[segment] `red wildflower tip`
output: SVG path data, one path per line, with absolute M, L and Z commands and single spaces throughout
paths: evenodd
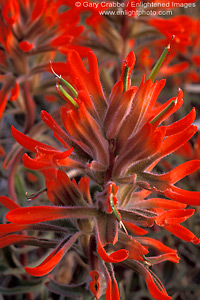
M 12 224 L 8 223 L 10 224 L 0 224 L 0 237 L 4 236 L 8 234 L 24 230 L 28 229 L 30 226 L 26 224 Z M 4 247 L 3 245 L 2 247 Z
M 135 271 L 136 271 L 141 274 L 144 278 L 146 282 L 148 289 L 152 297 L 157 300 L 168 300 L 172 299 L 167 293 L 164 287 L 158 278 L 151 270 L 147 270 L 143 264 L 139 262 L 135 261 L 131 261 L 130 263 L 129 261 L 129 266 Z
M 54 250 L 41 264 L 36 267 L 32 268 L 30 267 L 26 267 L 25 270 L 30 275 L 38 277 L 38 276 L 42 276 L 46 275 L 52 271 L 60 261 L 68 250 L 69 250 L 76 240 L 76 239 L 82 234 L 78 232 L 72 236 L 67 242 L 66 239 L 59 244 Z
M 43 14 L 45 10 L 47 4 L 47 0 L 36 0 L 35 3 L 32 13 L 31 17 L 31 21 L 33 22 Z
M 160 255 L 153 257 L 148 257 L 148 262 L 153 265 L 156 264 L 166 261 L 170 261 L 174 263 L 179 263 L 180 259 L 176 253 L 167 253 L 165 254 Z
M 106 294 L 106 299 L 109 300 L 114 300 L 112 299 L 120 300 L 120 297 L 117 283 L 114 277 L 112 280 L 110 277 L 107 285 Z
M 96 225 L 97 231 L 96 229 L 97 241 L 97 251 L 100 256 L 105 262 L 112 263 L 116 263 L 121 262 L 127 259 L 129 254 L 127 250 L 123 249 L 118 250 L 114 252 L 109 255 L 107 253 L 103 247 L 102 242 L 100 239 L 99 230 Z
M 17 130 L 12 126 L 11 127 L 11 131 L 16 140 L 23 146 L 27 148 L 29 150 L 36 153 L 36 155 L 34 159 L 30 158 L 26 153 L 23 158 L 23 162 L 25 166 L 31 169 L 39 169 L 53 167 L 62 164 L 63 159 L 64 160 L 66 165 L 68 156 L 72 153 L 73 149 L 72 147 L 68 150 L 64 152 L 62 152 L 48 145 L 38 142 L 31 138 L 25 135 Z M 65 146 L 67 146 L 66 144 L 65 142 Z
M 144 274 L 143 275 L 145 279 L 146 283 L 150 293 L 154 299 L 159 300 L 168 300 L 173 299 L 169 296 L 168 296 L 166 291 L 163 286 L 158 283 L 160 282 L 155 282 L 159 285 L 159 289 L 157 286 L 154 281 L 154 280 L 156 281 L 151 275 L 149 271 L 147 271 L 144 267 L 143 270 Z
M 183 210 L 179 209 L 172 209 L 174 210 L 169 210 L 166 212 L 162 213 L 156 218 L 156 222 L 159 226 L 170 225 L 184 222 L 186 220 L 192 216 L 194 214 L 195 210 L 193 209 L 187 209 Z
M 4 5 L 3 7 L 2 14 L 4 18 L 9 25 L 13 25 L 17 20 L 19 15 L 19 5 L 17 0 L 7 0 Z
M 10 210 L 17 209 L 15 208 L 20 208 L 20 206 L 15 202 L 9 198 L 5 196 L 0 196 L 0 202 L 2 205 Z
M 161 252 L 166 253 L 176 253 L 177 251 L 168 247 L 161 242 L 155 239 L 148 237 L 136 237 L 136 240 L 140 242 L 141 243 L 146 246 L 151 247 Z
M 0 145 L 0 157 L 4 157 L 6 153 L 3 147 Z
M 88 218 L 96 216 L 96 209 L 91 208 L 77 207 L 65 207 L 43 206 L 33 206 L 35 207 L 31 207 L 17 208 L 7 213 L 6 217 L 8 221 L 18 224 L 31 224 L 48 221 L 52 220 L 56 220 L 66 218 Z
M 123 64 L 121 76 L 122 83 L 123 81 L 124 91 L 126 91 L 130 86 L 131 82 L 130 75 L 134 67 L 136 59 L 135 60 L 135 55 L 133 51 L 131 51 L 126 58 L 126 59 Z
M 114 271 L 112 267 L 111 267 L 109 271 L 106 267 L 105 270 L 105 276 L 107 281 L 106 298 L 108 300 L 114 300 L 112 299 L 120 300 L 119 289 L 118 290 L 118 285 L 115 278 L 114 273 Z
M 128 258 L 128 251 L 124 249 L 121 249 L 114 252 L 109 255 L 107 254 L 102 245 L 100 241 L 98 239 L 98 244 L 97 249 L 98 253 L 103 260 L 104 261 L 110 263 L 118 263 L 123 261 Z
M 173 41 L 172 42 L 172 48 L 181 52 L 182 53 L 186 53 L 187 47 L 190 46 L 194 45 L 196 37 L 197 31 L 199 25 L 197 21 L 193 18 L 185 15 L 178 15 L 180 16 L 176 16 L 169 19 L 156 18 L 152 19 L 149 20 L 149 24 L 157 28 L 166 38 L 164 42 L 165 43 L 170 41 L 172 35 L 176 35 Z M 162 39 L 160 42 L 162 45 L 163 43 Z
M 175 224 L 171 225 L 163 226 L 164 228 L 176 236 L 185 241 L 195 243 L 193 244 L 198 244 L 200 241 L 200 239 L 195 236 L 191 231 L 184 227 L 179 224 Z
M 93 270 L 93 271 L 90 272 L 90 277 L 91 275 L 92 280 L 89 284 L 89 287 L 95 298 L 96 296 L 96 299 L 99 299 L 98 292 L 99 294 L 99 274 L 98 272 Z
M 28 52 L 33 49 L 34 46 L 33 43 L 29 43 L 28 41 L 23 41 L 19 43 L 19 48 L 24 52 Z
M 20 87 L 18 82 L 16 80 L 14 88 L 12 88 L 11 93 L 9 100 L 11 101 L 15 101 L 18 97 L 20 91 Z

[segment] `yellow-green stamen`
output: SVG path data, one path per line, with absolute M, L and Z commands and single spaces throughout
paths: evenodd
M 64 79 L 63 79 L 61 75 L 58 75 L 53 69 L 51 61 L 50 63 L 49 61 L 51 69 L 54 75 L 68 88 L 71 93 L 72 93 L 73 97 L 77 98 L 78 94 L 78 93 L 71 84 Z
M 57 87 L 62 94 L 69 100 L 71 104 L 75 106 L 77 108 L 79 108 L 79 106 L 75 100 L 70 96 L 62 86 L 63 85 L 57 84 Z
M 157 116 L 150 121 L 151 126 L 152 125 L 160 119 L 164 115 L 176 104 L 177 100 L 176 98 L 176 100 L 172 100 Z
M 113 193 L 111 193 L 110 196 L 110 204 L 111 208 L 117 219 L 120 225 L 120 228 L 121 226 L 124 230 L 127 236 L 128 236 L 128 233 L 125 226 L 121 220 L 121 218 L 117 209 L 115 206 L 113 199 Z
M 124 93 L 127 89 L 128 85 L 128 79 L 129 67 L 126 66 L 124 71 L 123 84 L 123 91 Z

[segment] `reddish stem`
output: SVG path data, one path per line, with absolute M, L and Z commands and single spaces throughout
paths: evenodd
M 18 202 L 17 200 L 17 196 L 15 190 L 15 183 L 14 178 L 15 180 L 15 174 L 19 163 L 21 159 L 23 153 L 23 149 L 20 148 L 17 152 L 16 151 L 15 157 L 12 164 L 9 172 L 8 181 L 8 190 L 12 200 Z
M 34 124 L 35 120 L 35 104 L 33 98 L 31 94 L 30 87 L 30 83 L 27 79 L 24 83 L 23 88 L 23 93 L 26 110 L 25 120 L 24 133 L 28 133 Z

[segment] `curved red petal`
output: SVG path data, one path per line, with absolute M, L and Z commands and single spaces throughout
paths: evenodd
M 106 270 L 107 287 L 106 292 L 106 300 L 111 300 L 115 299 L 116 300 L 120 300 L 118 285 L 114 276 L 114 273 L 112 269 L 111 274 Z
M 185 116 L 185 117 L 178 121 L 166 127 L 166 135 L 168 136 L 180 132 L 186 128 L 191 124 L 192 124 L 195 119 L 196 115 L 196 111 L 195 108 L 193 108 L 190 113 Z
M 62 34 L 64 35 L 61 35 L 52 40 L 50 44 L 51 44 L 51 46 L 56 48 L 64 45 L 67 44 L 71 43 L 73 39 L 73 37 L 68 35 Z
M 138 272 L 143 276 L 145 280 L 149 291 L 152 297 L 157 300 L 168 300 L 172 299 L 167 293 L 163 285 L 160 281 L 156 276 L 155 273 L 152 277 L 152 274 L 151 276 L 152 270 L 151 273 L 147 270 L 144 265 L 139 262 L 133 261 L 130 263 L 130 267 L 132 264 L 132 268 Z
M 19 15 L 19 6 L 18 1 L 14 0 L 7 0 L 4 5 L 2 11 L 2 13 L 3 17 L 8 24 L 12 26 L 17 20 Z
M 144 235 L 148 233 L 148 231 L 147 231 L 142 228 L 141 228 L 138 226 L 127 221 L 123 221 L 124 224 L 127 229 L 132 233 L 136 235 Z
M 0 145 L 0 157 L 4 157 L 6 153 L 5 152 L 4 148 Z
M 156 128 L 161 122 L 167 118 L 172 114 L 174 113 L 182 106 L 183 102 L 183 93 L 181 89 L 178 93 L 177 97 L 174 97 L 170 99 L 165 103 L 157 108 L 155 108 L 152 112 L 152 117 L 154 118 L 160 114 L 162 112 L 164 113 L 153 123 L 153 127 Z M 164 111 L 172 102 L 173 100 L 174 102 L 171 108 L 169 108 L 165 113 Z
M 171 209 L 173 210 L 169 210 L 158 215 L 155 222 L 160 226 L 162 226 L 174 224 L 181 223 L 188 219 L 189 218 L 194 214 L 195 210 L 193 209 Z
M 177 182 L 188 175 L 194 172 L 200 168 L 200 160 L 190 160 L 192 161 L 188 161 L 178 166 L 169 172 L 161 175 L 158 175 L 159 180 L 167 181 L 168 183 L 173 184 Z
M 138 203 L 134 206 L 138 208 L 147 208 L 145 209 L 154 208 L 171 209 L 178 209 L 185 208 L 187 205 L 183 203 L 179 203 L 179 202 L 166 199 L 160 198 L 153 198 L 145 200 L 144 200 L 137 202 Z
M 177 251 L 168 247 L 161 242 L 155 239 L 148 237 L 135 237 L 135 239 L 144 245 L 152 247 L 164 253 L 172 253 L 170 252 L 176 253 Z
M 14 235 L 10 235 L 3 237 L 0 238 L 0 248 L 1 248 L 17 243 L 24 241 L 26 241 L 30 239 L 31 237 L 32 236 L 16 235 L 12 234 Z
M 159 73 L 163 75 L 163 77 L 181 73 L 186 70 L 189 66 L 189 63 L 185 61 L 185 62 L 178 63 L 173 65 L 169 66 L 164 65 L 160 70 Z
M 17 98 L 19 94 L 20 88 L 19 84 L 16 80 L 15 85 L 15 86 L 16 87 L 12 88 L 11 93 L 11 95 L 9 99 L 11 101 L 15 101 Z
M 61 160 L 65 159 L 72 154 L 73 150 L 73 148 L 72 146 L 69 150 L 55 154 L 52 158 L 53 162 L 56 164 Z
M 41 117 L 43 121 L 54 133 L 55 135 L 55 133 L 65 142 L 66 140 L 67 144 L 69 142 L 69 138 L 65 131 L 61 128 L 51 116 L 49 113 L 43 110 L 41 112 Z M 68 148 L 70 147 L 66 144 L 65 147 Z
M 7 234 L 12 233 L 26 229 L 30 228 L 29 227 L 29 225 L 23 224 L 0 224 L 0 236 L 3 236 Z
M 59 244 L 54 251 L 44 260 L 41 264 L 34 268 L 26 267 L 25 270 L 28 274 L 32 275 L 37 277 L 46 275 L 52 271 L 60 261 L 79 236 L 82 234 L 78 232 L 79 233 L 74 234 L 74 236 L 70 238 L 70 240 L 66 242 L 62 247 L 61 249 Z
M 37 0 L 35 1 L 34 2 L 34 7 L 32 12 L 31 19 L 32 22 L 36 20 L 38 17 L 42 16 L 43 13 L 45 9 L 47 4 L 47 0 Z
M 38 161 L 40 160 L 36 158 L 34 159 L 33 159 L 30 157 L 25 153 L 23 156 L 23 162 L 24 166 L 30 169 L 34 170 L 38 170 L 40 169 L 53 167 L 54 164 L 53 164 L 52 160 L 47 157 L 47 159 L 42 161 Z
M 195 243 L 193 244 L 198 244 L 200 241 L 200 239 L 195 236 L 191 231 L 184 227 L 179 224 L 174 224 L 172 225 L 164 226 L 165 229 L 169 231 L 176 236 L 185 241 Z
M 109 255 L 107 253 L 103 247 L 99 238 L 98 239 L 97 251 L 100 256 L 105 262 L 112 263 L 116 263 L 121 262 L 127 259 L 128 257 L 129 252 L 127 250 L 123 249 L 118 250 Z
M 36 152 L 36 147 L 47 148 L 45 149 L 54 150 L 56 149 L 50 146 L 37 141 L 27 136 L 19 131 L 13 126 L 11 126 L 11 131 L 13 136 L 18 143 L 25 148 L 33 152 Z
M 15 202 L 9 198 L 5 196 L 0 196 L 0 202 L 2 205 L 10 210 L 17 208 L 20 208 L 20 206 Z
M 191 191 L 187 191 L 179 188 L 175 186 L 171 185 L 169 189 L 164 192 L 165 196 L 166 196 L 176 201 L 183 203 L 185 203 L 189 205 L 200 206 L 200 192 Z
M 196 132 L 198 128 L 196 126 L 190 125 L 190 126 L 181 132 L 170 136 L 165 139 L 162 144 L 160 148 L 159 155 L 159 157 L 163 157 L 173 152 L 186 143 Z
M 161 292 L 158 288 L 153 279 L 150 273 L 147 271 L 145 278 L 148 289 L 150 293 L 154 298 L 154 299 L 159 300 L 168 300 L 172 299 L 171 297 L 167 295 L 166 290 L 165 292 Z
M 32 224 L 47 221 L 56 220 L 64 218 L 87 218 L 96 216 L 96 210 L 92 208 L 87 207 L 65 207 L 43 206 L 33 206 L 35 207 L 31 207 L 17 208 L 7 213 L 6 217 L 9 222 L 12 222 L 18 224 Z
M 1 118 L 3 113 L 5 109 L 7 104 L 8 97 L 7 93 L 6 95 L 2 95 L 1 90 L 0 93 L 0 118 Z

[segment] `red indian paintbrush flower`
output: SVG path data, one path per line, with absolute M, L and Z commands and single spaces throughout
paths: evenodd
M 37 1 L 39 0 L 2 0 L 0 3 L 0 82 L 1 86 L 0 91 L 0 119 L 6 108 L 14 107 L 11 114 L 24 114 L 24 133 L 30 132 L 35 122 L 36 116 L 35 102 L 34 96 L 45 95 L 44 100 L 57 100 L 58 98 L 51 95 L 51 87 L 54 91 L 54 86 L 51 81 L 43 81 L 43 73 L 47 72 L 49 60 L 53 60 L 58 53 L 65 53 L 72 48 L 77 50 L 82 56 L 86 55 L 88 48 L 79 46 L 79 39 L 84 27 L 78 25 L 80 18 L 77 11 L 73 9 L 67 9 L 62 5 L 61 1 L 47 0 Z M 16 157 L 19 153 L 20 149 L 11 149 L 7 156 L 3 167 L 7 168 L 11 165 L 8 184 L 10 193 L 13 199 L 16 199 L 12 182 L 17 164 L 17 159 Z M 6 155 L 0 145 L 0 155 Z M 15 102 L 7 106 L 9 100 Z
M 62 7 L 62 3 L 51 0 L 34 1 L 10 0 L 2 0 L 0 4 L 0 44 L 1 48 L 0 53 L 0 80 L 2 84 L 0 92 L 0 118 L 4 110 L 8 99 L 13 101 L 17 99 L 20 91 L 20 87 L 30 76 L 37 75 L 45 70 L 44 65 L 55 56 L 56 52 L 67 53 L 68 50 L 72 48 L 80 51 L 82 55 L 86 55 L 88 49 L 77 45 L 77 39 L 85 28 L 82 26 L 77 26 L 80 18 L 76 10 L 70 9 L 61 12 Z M 37 61 L 41 61 L 40 66 L 36 65 Z M 33 91 L 34 86 L 31 87 Z
M 35 154 L 34 158 L 24 153 L 23 162 L 27 168 L 41 171 L 46 179 L 46 189 L 51 205 L 20 208 L 10 200 L 6 201 L 4 196 L 0 202 L 10 210 L 5 217 L 12 223 L 2 225 L 3 233 L 0 242 L 1 247 L 14 243 L 45 245 L 52 244 L 39 238 L 14 234 L 18 231 L 26 229 L 47 230 L 58 232 L 59 228 L 55 221 L 60 220 L 73 220 L 74 234 L 67 235 L 60 241 L 54 240 L 55 248 L 47 258 L 38 266 L 34 268 L 26 267 L 26 272 L 34 276 L 42 276 L 50 273 L 69 249 L 79 238 L 82 251 L 89 260 L 91 280 L 89 287 L 94 296 L 98 299 L 101 295 L 106 293 L 106 300 L 120 299 L 118 287 L 114 273 L 114 265 L 119 264 L 132 269 L 143 275 L 151 295 L 156 299 L 171 299 L 160 281 L 151 270 L 152 265 L 168 260 L 175 263 L 179 263 L 179 258 L 175 250 L 152 238 L 145 236 L 148 227 L 157 226 L 163 227 L 170 232 L 185 241 L 196 244 L 200 241 L 195 235 L 181 224 L 194 214 L 194 209 L 186 209 L 187 205 L 200 205 L 200 192 L 186 191 L 175 185 L 178 181 L 200 168 L 200 159 L 189 161 L 164 174 L 157 174 L 156 166 L 165 156 L 173 152 L 183 145 L 198 131 L 192 124 L 195 117 L 194 109 L 186 116 L 177 122 L 166 125 L 165 120 L 179 109 L 183 102 L 181 89 L 176 96 L 160 106 L 156 102 L 166 80 L 154 81 L 157 71 L 157 67 L 153 69 L 148 79 L 143 78 L 139 87 L 131 86 L 130 75 L 135 63 L 134 53 L 130 52 L 123 64 L 121 77 L 112 90 L 110 97 L 106 99 L 100 82 L 96 57 L 91 51 L 88 56 L 89 72 L 85 67 L 78 53 L 70 50 L 67 57 L 67 62 L 63 73 L 70 78 L 70 84 L 62 76 L 62 68 L 58 77 L 57 88 L 67 102 L 66 106 L 61 108 L 62 129 L 47 112 L 42 111 L 41 118 L 52 130 L 60 145 L 59 149 L 35 140 L 21 133 L 13 127 L 12 132 L 16 140 L 24 147 Z M 76 167 L 86 174 L 77 184 L 75 180 L 71 180 L 65 172 Z M 90 195 L 89 178 L 100 189 L 94 195 Z M 161 253 L 153 257 L 149 256 L 149 247 Z M 54 221 L 55 225 L 50 225 L 50 221 Z M 106 279 L 107 288 L 103 283 Z

